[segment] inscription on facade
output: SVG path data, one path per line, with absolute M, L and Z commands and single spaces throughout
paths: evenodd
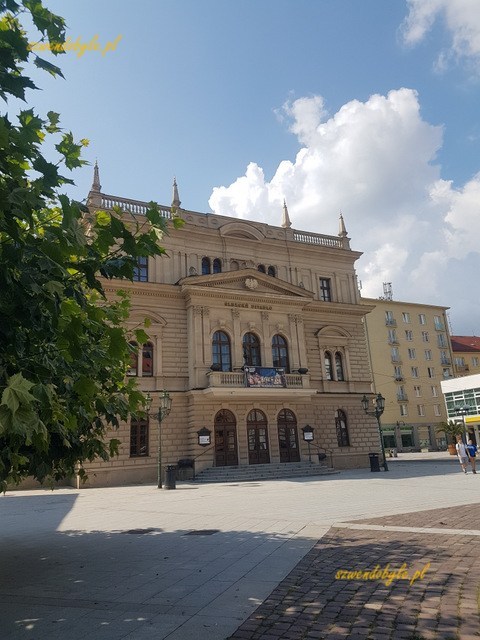
M 248 308 L 252 309 L 261 310 L 272 310 L 272 306 L 266 305 L 254 304 L 235 302 L 225 302 L 224 305 L 228 307 Z

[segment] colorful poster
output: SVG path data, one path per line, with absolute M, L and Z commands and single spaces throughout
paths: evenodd
M 287 386 L 286 382 L 285 369 L 281 368 L 249 367 L 244 368 L 247 387 L 285 387 Z

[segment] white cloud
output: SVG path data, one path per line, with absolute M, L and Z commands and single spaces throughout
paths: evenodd
M 451 47 L 440 52 L 436 64 L 437 70 L 442 70 L 447 66 L 452 56 L 458 59 L 467 59 L 472 62 L 478 71 L 480 71 L 480 9 L 478 0 L 407 0 L 409 8 L 409 13 L 402 26 L 404 40 L 407 44 L 414 45 L 422 41 L 437 19 L 442 19 L 451 37 Z
M 319 96 L 304 98 L 284 105 L 283 112 L 290 120 L 290 128 L 303 144 L 294 161 L 282 160 L 272 180 L 266 181 L 263 171 L 256 163 L 249 163 L 245 174 L 230 185 L 214 188 L 209 203 L 214 213 L 263 221 L 275 225 L 280 225 L 283 199 L 286 198 L 294 228 L 335 235 L 338 231 L 338 213 L 342 210 L 353 249 L 365 252 L 356 265 L 364 296 L 381 296 L 383 282 L 393 282 L 394 299 L 446 305 L 451 304 L 453 296 L 469 295 L 458 284 L 459 266 L 466 255 L 470 254 L 469 265 L 480 263 L 479 247 L 480 219 L 477 208 L 480 201 L 480 173 L 460 189 L 454 189 L 450 182 L 441 179 L 436 157 L 442 143 L 442 128 L 428 123 L 421 116 L 418 97 L 415 91 L 405 88 L 389 92 L 387 96 L 373 95 L 365 102 L 351 101 L 328 118 L 323 99 Z

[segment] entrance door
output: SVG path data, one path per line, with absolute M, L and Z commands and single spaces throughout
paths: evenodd
M 232 412 L 226 410 L 222 410 L 217 413 L 214 420 L 215 428 L 215 462 L 216 466 L 238 466 L 238 453 L 236 427 L 236 419 Z
M 247 415 L 247 432 L 248 440 L 249 464 L 266 464 L 270 463 L 268 440 L 268 433 L 266 416 L 261 411 L 254 409 Z
M 298 439 L 296 418 L 293 412 L 287 409 L 284 409 L 279 413 L 277 422 L 278 428 L 279 448 L 280 452 L 280 462 L 284 463 L 300 461 L 300 456 L 298 443 Z

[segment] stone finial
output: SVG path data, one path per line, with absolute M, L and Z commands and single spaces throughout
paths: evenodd
M 99 175 L 99 170 L 97 160 L 95 161 L 94 170 L 94 174 L 91 189 L 92 192 L 96 192 L 100 193 L 101 191 L 101 187 Z
M 178 188 L 177 186 L 176 179 L 174 176 L 173 187 L 173 197 L 171 205 L 172 207 L 179 208 L 181 204 L 181 202 L 179 198 Z
M 339 234 L 338 232 L 339 237 L 346 238 L 348 234 L 345 226 L 343 216 L 341 212 L 340 211 L 339 226 Z
M 291 222 L 290 220 L 286 202 L 284 198 L 283 209 L 282 224 L 280 225 L 284 228 L 291 228 Z

